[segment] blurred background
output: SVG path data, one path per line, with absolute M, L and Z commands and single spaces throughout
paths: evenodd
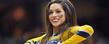
M 0 0 L 0 44 L 23 44 L 26 40 L 39 36 L 43 34 L 43 32 L 45 32 L 44 28 L 44 24 L 42 16 L 43 16 L 43 13 L 42 12 L 45 6 L 50 0 Z M 86 44 L 109 44 L 109 32 L 108 34 L 109 30 L 108 32 L 109 28 L 108 30 L 109 25 L 108 27 L 109 23 L 109 0 L 70 0 L 74 5 L 76 9 L 76 13 L 78 17 L 78 25 L 83 25 L 87 24 L 92 26 L 94 28 L 95 32 L 93 36 L 90 40 L 88 40 Z

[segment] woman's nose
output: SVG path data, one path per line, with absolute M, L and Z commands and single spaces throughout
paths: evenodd
M 52 14 L 52 19 L 59 19 L 58 15 L 55 13 Z
M 56 17 L 58 15 L 54 12 L 52 16 Z

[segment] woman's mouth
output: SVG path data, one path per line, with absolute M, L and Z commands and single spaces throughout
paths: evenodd
M 56 23 L 57 21 L 58 23 L 58 19 L 54 19 L 54 20 L 51 21 L 54 22 Z
M 60 20 L 59 17 L 54 17 L 54 18 L 50 20 L 54 23 L 56 23 Z

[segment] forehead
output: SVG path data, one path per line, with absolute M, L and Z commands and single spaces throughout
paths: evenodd
M 62 9 L 62 5 L 58 3 L 54 3 L 50 5 L 50 10 L 58 9 Z

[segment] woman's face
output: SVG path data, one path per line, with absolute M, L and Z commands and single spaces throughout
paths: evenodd
M 57 3 L 54 3 L 50 5 L 49 14 L 49 19 L 51 23 L 54 27 L 58 27 L 64 23 L 65 21 L 65 11 L 63 9 L 61 4 Z

